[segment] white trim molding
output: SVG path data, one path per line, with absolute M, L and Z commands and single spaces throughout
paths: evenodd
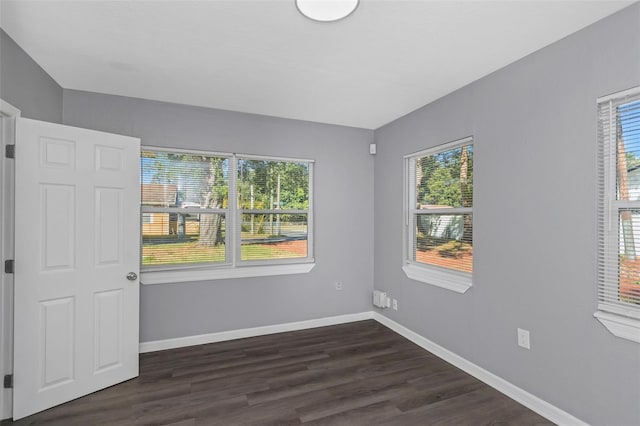
M 472 285 L 472 281 L 471 274 L 456 274 L 453 272 L 442 272 L 429 268 L 407 263 L 402 268 L 406 276 L 411 279 L 460 293 L 465 293 Z
M 22 116 L 21 115 L 21 111 L 19 109 L 7 102 L 2 99 L 0 99 L 0 114 L 9 117 L 13 117 L 13 118 Z
M 374 319 L 378 322 L 449 363 L 471 375 L 514 400 L 549 420 L 559 425 L 588 426 L 588 424 L 555 406 L 535 396 L 492 373 L 480 367 L 422 336 L 379 313 L 375 312 Z
M 611 313 L 602 311 L 598 311 L 594 313 L 594 317 L 604 325 L 614 336 L 629 340 L 640 344 L 640 320 Z
M 140 343 L 140 353 L 144 353 L 162 350 L 219 342 L 238 339 L 314 328 L 360 321 L 374 318 L 372 311 L 309 320 L 249 328 L 206 334 L 176 338 L 145 342 Z
M 4 155 L 5 145 L 14 143 L 14 126 L 15 118 L 21 116 L 21 111 L 17 108 L 0 98 L 0 120 L 3 120 L 0 137 L 1 158 L 0 163 L 0 233 L 4 233 L 0 248 L 0 259 L 13 259 L 13 208 L 14 186 L 14 169 L 13 160 L 6 159 Z M 13 276 L 8 274 L 0 274 L 0 377 L 13 372 Z M 13 394 L 12 389 L 5 389 L 0 386 L 0 419 L 12 418 L 12 402 Z
M 150 352 L 238 339 L 333 325 L 372 319 L 383 325 L 445 361 L 464 371 L 512 399 L 558 425 L 589 426 L 585 422 L 507 381 L 424 337 L 402 325 L 377 312 L 369 311 L 358 313 L 280 324 L 191 336 L 161 340 L 144 342 L 140 343 L 140 353 L 146 353 Z
M 233 268 L 205 269 L 194 269 L 147 271 L 141 273 L 141 284 L 146 285 L 186 282 L 193 282 L 223 279 L 244 278 L 309 273 L 314 267 L 316 263 L 301 263 L 297 264 L 286 264 L 259 266 L 245 266 Z

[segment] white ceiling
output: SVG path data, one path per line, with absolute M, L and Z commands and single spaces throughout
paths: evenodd
M 317 23 L 299 15 L 293 0 L 223 1 L 26 1 L 0 0 L 0 26 L 41 66 L 64 88 L 82 90 L 372 129 L 379 127 L 600 19 L 628 5 L 634 1 L 434 1 L 362 0 L 356 12 L 345 20 L 333 23 Z

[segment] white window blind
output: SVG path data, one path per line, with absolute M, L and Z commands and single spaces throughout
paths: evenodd
M 598 105 L 598 137 L 599 143 L 598 168 L 598 292 L 599 310 L 635 319 L 640 319 L 640 87 L 601 100 Z
M 306 258 L 310 255 L 308 242 L 309 234 L 310 184 L 312 177 L 312 163 L 305 161 L 280 160 L 238 156 L 238 200 L 241 218 L 241 240 L 240 261 Z
M 231 164 L 231 157 L 216 155 L 177 151 L 143 150 L 141 154 L 142 256 L 142 267 L 193 264 L 223 264 L 228 262 L 226 225 L 229 214 L 229 168 Z
M 406 230 L 407 236 L 407 262 L 415 264 L 468 274 L 471 274 L 473 266 L 473 222 L 472 218 L 473 198 L 473 147 L 471 137 L 466 139 L 408 156 L 408 201 Z
M 287 264 L 313 261 L 312 226 L 312 189 L 313 161 L 188 151 L 159 148 L 143 148 L 141 158 L 141 189 L 142 267 L 148 271 L 207 267 L 226 268 L 247 265 Z

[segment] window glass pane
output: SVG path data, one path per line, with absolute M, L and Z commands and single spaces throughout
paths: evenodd
M 148 216 L 150 221 L 142 223 L 142 266 L 148 266 L 220 262 L 226 262 L 225 242 L 226 234 L 224 214 L 171 213 L 146 213 L 142 216 Z
M 620 211 L 619 220 L 620 229 L 619 260 L 619 275 L 620 301 L 631 303 L 640 304 L 640 209 L 626 209 Z
M 629 200 L 640 201 L 640 100 L 617 106 L 616 150 L 617 152 L 617 195 L 619 200 Z
M 158 151 L 143 150 L 141 154 L 142 205 L 158 207 L 192 207 L 215 208 L 227 208 L 228 196 L 228 176 L 229 158 Z
M 242 231 L 241 242 L 241 260 L 262 260 L 296 258 L 307 258 L 307 244 L 308 230 L 306 214 L 291 215 L 287 214 L 243 214 L 241 227 Z
M 239 209 L 297 209 L 304 210 L 309 208 L 309 164 L 305 162 L 295 162 L 268 160 L 244 159 L 240 158 L 238 162 L 238 183 Z
M 424 156 L 416 159 L 415 164 L 416 199 L 417 209 L 426 209 L 472 207 L 473 197 L 473 148 L 471 144 L 435 154 Z
M 455 215 L 435 214 L 421 214 L 414 215 L 415 237 L 413 244 L 414 261 L 464 272 L 472 272 L 473 257 L 472 240 L 472 214 Z

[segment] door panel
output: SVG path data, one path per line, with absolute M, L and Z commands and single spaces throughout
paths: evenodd
M 73 270 L 75 262 L 75 215 L 76 207 L 75 196 L 76 188 L 72 185 L 62 185 L 40 184 L 41 201 L 41 211 L 39 217 L 42 221 L 42 240 L 41 245 L 42 271 L 59 271 L 64 269 Z
M 96 293 L 95 298 L 95 344 L 94 353 L 96 354 L 95 361 L 94 372 L 98 373 L 121 366 L 123 361 L 123 344 L 122 340 L 123 332 L 122 312 L 123 304 L 123 291 L 120 289 Z
M 14 367 L 14 420 L 134 377 L 138 375 L 139 281 L 126 280 L 127 272 L 139 273 L 139 139 L 20 118 L 16 120 L 15 320 Z
M 39 371 L 39 392 L 74 381 L 74 365 L 75 329 L 74 325 L 75 309 L 75 297 L 67 297 L 58 299 L 44 301 L 40 302 L 40 323 L 39 327 L 42 357 L 42 364 L 35 366 Z
M 122 263 L 122 238 L 124 217 L 123 216 L 123 195 L 124 189 L 120 188 L 95 188 L 96 211 L 95 225 L 95 233 L 96 265 L 100 266 L 118 264 Z

